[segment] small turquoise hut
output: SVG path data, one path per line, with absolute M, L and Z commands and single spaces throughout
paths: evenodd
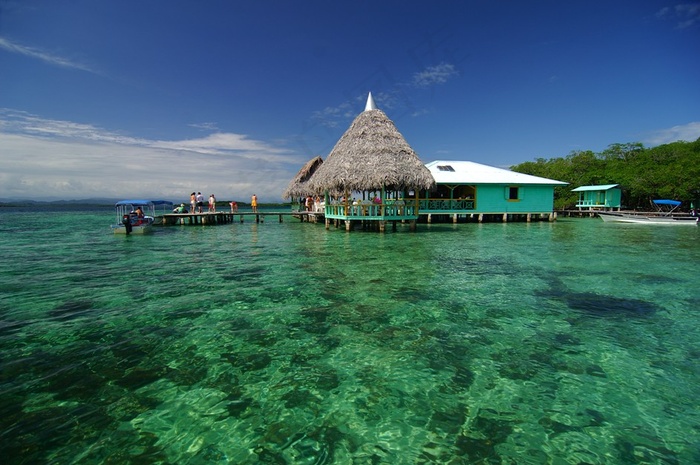
M 618 184 L 610 184 L 606 185 L 597 185 L 583 186 L 573 189 L 572 192 L 577 192 L 579 197 L 576 206 L 580 210 L 585 209 L 592 210 L 596 209 L 607 210 L 621 210 L 621 190 Z
M 366 225 L 375 225 L 383 232 L 387 223 L 407 222 L 413 231 L 419 215 L 419 199 L 415 196 L 408 198 L 407 193 L 434 188 L 435 182 L 430 172 L 396 128 L 394 124 L 381 110 L 377 109 L 370 92 L 364 112 L 360 113 L 336 144 L 328 156 L 308 181 L 308 185 L 315 193 L 324 193 L 324 209 L 326 228 L 333 222 L 344 222 L 347 230 L 351 230 L 354 223 L 360 222 Z

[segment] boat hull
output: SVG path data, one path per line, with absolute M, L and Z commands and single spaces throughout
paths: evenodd
M 663 217 L 653 216 L 633 215 L 621 213 L 598 212 L 598 216 L 605 222 L 629 223 L 638 224 L 663 225 L 676 225 L 696 226 L 698 223 L 698 219 L 693 217 L 687 217 L 683 218 L 675 217 Z
M 123 225 L 113 225 L 112 227 L 114 234 L 146 234 L 151 233 L 153 228 L 151 224 L 146 225 L 136 225 L 132 226 L 131 231 L 127 233 L 127 228 Z

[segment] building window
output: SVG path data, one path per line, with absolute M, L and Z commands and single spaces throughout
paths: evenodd
M 438 165 L 437 167 L 439 171 L 444 171 L 455 172 L 454 168 L 450 165 Z
M 517 187 L 509 187 L 507 190 L 508 196 L 508 200 L 512 201 L 517 200 L 519 200 L 519 188 Z

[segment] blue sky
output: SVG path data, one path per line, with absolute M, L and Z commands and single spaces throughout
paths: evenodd
M 505 1 L 328 1 L 32 0 L 0 0 L 0 198 L 61 199 L 154 197 L 185 201 L 192 190 L 245 201 L 255 192 L 262 201 L 276 201 L 303 163 L 317 155 L 325 157 L 363 107 L 369 92 L 425 163 L 435 160 L 466 160 L 502 167 L 540 158 L 563 157 L 576 150 L 602 151 L 612 143 L 641 142 L 647 146 L 700 138 L 700 1 L 629 0 Z

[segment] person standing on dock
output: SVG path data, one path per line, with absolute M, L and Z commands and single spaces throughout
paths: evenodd
M 203 213 L 203 197 L 201 193 L 202 192 L 197 192 L 196 199 L 198 213 Z
M 216 212 L 216 199 L 214 195 L 215 194 L 211 194 L 208 200 L 209 206 L 209 212 Z
M 257 213 L 257 196 L 254 194 L 253 193 L 251 200 L 251 207 L 253 212 L 256 213 Z
M 195 213 L 196 211 L 196 193 L 194 192 L 192 192 L 190 196 L 190 203 L 191 207 L 190 211 L 191 213 Z

